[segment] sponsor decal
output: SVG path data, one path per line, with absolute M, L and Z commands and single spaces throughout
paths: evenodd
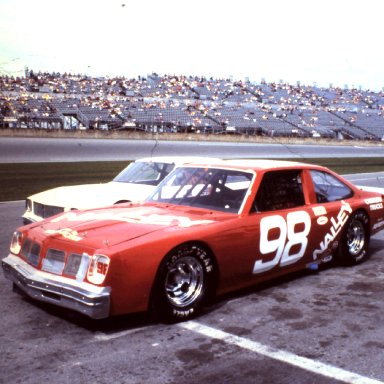
M 58 234 L 67 239 L 77 242 L 83 239 L 83 238 L 79 236 L 78 232 L 69 228 L 63 228 L 65 229 L 55 230 L 46 230 L 45 233 L 49 235 L 54 235 Z
M 378 210 L 383 209 L 383 203 L 374 203 L 376 204 L 371 204 L 370 207 L 370 211 L 374 211 Z
M 317 219 L 317 224 L 320 225 L 324 225 L 328 223 L 328 218 L 326 216 L 322 216 Z
M 74 222 L 96 221 L 117 221 L 138 224 L 146 224 L 164 226 L 176 225 L 182 227 L 191 227 L 197 225 L 202 225 L 212 223 L 212 220 L 192 220 L 188 217 L 167 215 L 147 214 L 145 210 L 134 215 L 130 212 L 129 216 L 124 212 L 114 213 L 116 212 L 71 212 L 65 213 L 51 220 L 51 222 L 55 223 L 63 221 Z
M 325 207 L 323 206 L 315 206 L 317 207 L 312 207 L 313 213 L 314 211 L 315 216 L 322 216 L 327 215 L 327 212 Z
M 271 261 L 264 261 L 263 258 L 257 259 L 254 264 L 253 270 L 253 274 L 261 273 L 269 270 L 278 265 L 282 267 L 295 263 L 304 256 L 308 243 L 308 237 L 311 227 L 311 219 L 309 213 L 305 211 L 288 212 L 286 220 L 282 215 L 273 215 L 263 217 L 260 222 L 260 231 L 259 250 L 262 255 L 276 254 Z M 274 238 L 273 234 L 279 232 L 278 238 Z
M 381 203 L 383 202 L 382 197 L 378 196 L 378 197 L 369 198 L 364 200 L 367 205 L 375 204 L 377 203 Z
M 351 212 L 352 212 L 352 208 L 350 206 L 348 202 L 342 201 L 340 210 L 335 220 L 333 216 L 330 220 L 332 225 L 329 231 L 325 236 L 324 239 L 320 244 L 319 248 L 313 252 L 313 259 L 315 260 L 327 250 L 329 246 L 335 239 L 347 221 Z

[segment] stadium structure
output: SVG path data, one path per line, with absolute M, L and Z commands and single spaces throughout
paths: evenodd
M 247 80 L 217 79 L 192 76 L 160 75 L 153 73 L 145 77 L 129 79 L 123 77 L 99 78 L 82 75 L 34 72 L 26 69 L 24 77 L 0 76 L 0 129 L 8 128 L 78 130 L 119 130 L 174 133 L 193 132 L 203 134 L 234 134 L 254 136 L 289 137 L 384 141 L 384 93 L 366 90 L 342 88 L 330 86 L 326 88 L 296 84 L 260 82 L 256 84 Z

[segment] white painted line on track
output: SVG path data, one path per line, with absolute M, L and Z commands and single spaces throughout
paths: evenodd
M 355 178 L 357 179 L 350 178 L 349 180 L 354 182 L 357 181 L 370 181 L 375 180 L 373 181 L 378 181 L 378 178 L 370 177 L 372 178 Z
M 348 384 L 384 384 L 384 382 L 366 377 L 317 361 L 302 357 L 286 351 L 276 349 L 248 339 L 241 337 L 207 326 L 198 323 L 194 321 L 190 321 L 178 324 L 180 327 L 214 339 L 223 341 L 228 344 L 235 345 L 239 347 L 256 353 L 306 370 L 326 377 L 341 381 Z
M 142 331 L 143 330 L 148 330 L 148 327 L 142 327 L 140 328 L 136 328 L 110 334 L 106 334 L 102 332 L 99 332 L 95 334 L 94 339 L 96 341 L 109 341 L 117 338 L 124 337 L 131 334 Z

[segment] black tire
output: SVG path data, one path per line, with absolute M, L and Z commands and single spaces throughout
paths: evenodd
M 161 321 L 168 322 L 174 322 L 188 319 L 196 315 L 209 298 L 214 294 L 216 269 L 215 263 L 213 258 L 206 248 L 199 244 L 189 243 L 180 246 L 171 251 L 163 260 L 160 265 L 152 290 L 150 304 L 151 310 L 155 317 Z
M 349 218 L 347 222 L 341 238 L 338 250 L 338 260 L 343 265 L 355 265 L 365 261 L 368 257 L 368 250 L 370 237 L 369 228 L 369 220 L 367 214 L 362 211 L 358 211 Z

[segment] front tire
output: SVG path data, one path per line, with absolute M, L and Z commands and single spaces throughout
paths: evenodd
M 189 243 L 180 246 L 171 251 L 163 260 L 159 268 L 152 291 L 151 298 L 151 309 L 155 316 L 162 321 L 169 322 L 184 320 L 188 319 L 197 314 L 206 301 L 214 293 L 216 269 L 213 258 L 206 248 L 199 244 L 193 244 Z
M 368 249 L 370 237 L 369 230 L 369 219 L 365 212 L 359 211 L 352 215 L 347 222 L 340 241 L 338 258 L 342 265 L 355 265 L 360 263 L 367 259 L 368 255 Z

